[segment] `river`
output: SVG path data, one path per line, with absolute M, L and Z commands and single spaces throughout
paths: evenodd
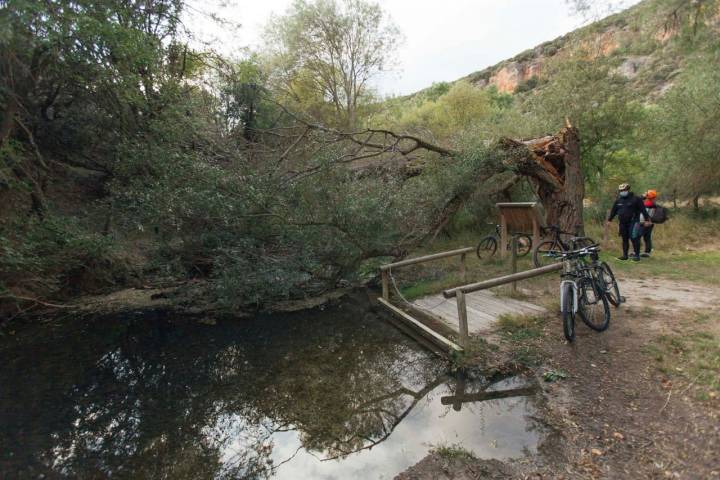
M 521 377 L 487 376 L 480 371 L 452 372 L 448 363 L 423 349 L 387 322 L 361 295 L 332 307 L 295 314 L 259 316 L 249 320 L 207 320 L 158 312 L 145 312 L 108 316 L 60 317 L 14 325 L 14 332 L 0 338 L 0 478 L 22 478 L 323 479 L 389 479 L 422 459 L 433 446 L 459 444 L 481 458 L 511 458 L 534 452 L 544 432 L 532 419 L 535 409 L 533 395 L 444 405 L 442 399 L 456 394 L 460 384 L 465 395 L 529 387 Z

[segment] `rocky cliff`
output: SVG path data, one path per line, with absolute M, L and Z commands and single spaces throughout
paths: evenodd
M 644 94 L 662 94 L 672 83 L 672 79 L 683 68 L 683 60 L 672 40 L 679 34 L 678 19 L 674 17 L 667 2 L 663 0 L 645 0 L 634 7 L 521 53 L 513 58 L 471 74 L 464 78 L 479 87 L 495 86 L 499 91 L 506 93 L 520 93 L 532 90 L 547 80 L 548 63 L 579 56 L 590 58 L 605 57 L 613 66 L 612 72 L 632 81 L 634 86 Z M 720 9 L 714 5 L 712 13 L 705 12 L 701 21 L 714 32 L 720 35 Z

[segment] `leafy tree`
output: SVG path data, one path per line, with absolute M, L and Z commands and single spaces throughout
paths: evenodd
M 718 160 L 720 156 L 720 132 L 717 127 L 720 122 L 720 73 L 716 67 L 717 56 L 697 58 L 690 68 L 680 77 L 673 88 L 662 98 L 657 106 L 651 109 L 645 126 L 644 137 L 650 146 L 653 154 L 652 163 L 652 170 L 664 180 L 664 187 L 670 190 L 677 190 L 679 196 L 696 200 L 700 195 L 720 193 L 720 172 Z
M 543 86 L 536 95 L 529 98 L 524 106 L 538 117 L 538 132 L 551 130 L 552 126 L 560 124 L 566 116 L 579 130 L 582 136 L 581 153 L 583 168 L 591 193 L 603 191 L 605 182 L 612 180 L 606 176 L 610 167 L 617 159 L 616 152 L 631 144 L 635 126 L 642 116 L 641 106 L 633 101 L 632 93 L 627 87 L 625 80 L 611 73 L 609 61 L 601 58 L 591 58 L 587 55 L 573 59 L 555 60 L 548 66 L 547 75 L 552 81 Z
M 42 216 L 47 208 L 44 189 L 51 161 L 77 162 L 67 154 L 70 150 L 87 156 L 89 149 L 81 146 L 90 144 L 95 150 L 95 158 L 103 158 L 104 165 L 83 161 L 83 167 L 109 172 L 108 160 L 112 157 L 112 147 L 120 137 L 144 129 L 144 122 L 164 104 L 163 96 L 176 91 L 170 84 L 187 73 L 188 50 L 175 42 L 179 27 L 180 0 L 154 0 L 147 5 L 128 0 L 113 2 L 98 0 L 51 0 L 44 2 L 21 0 L 5 0 L 0 3 L 0 28 L 3 46 L 0 59 L 0 108 L 2 115 L 0 130 L 1 168 L 29 189 L 34 213 Z
M 387 17 L 378 4 L 360 0 L 318 0 L 312 1 L 296 0 L 285 15 L 272 20 L 267 28 L 267 47 L 272 59 L 273 67 L 277 68 L 276 83 L 288 97 L 302 104 L 304 97 L 303 89 L 308 90 L 332 106 L 337 124 L 351 129 L 358 123 L 358 108 L 368 100 L 371 90 L 369 83 L 373 77 L 392 66 L 394 52 L 400 40 L 400 34 L 397 28 Z

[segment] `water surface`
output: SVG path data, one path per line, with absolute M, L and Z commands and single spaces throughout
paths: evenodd
M 459 443 L 482 458 L 510 458 L 534 451 L 541 433 L 530 418 L 535 409 L 523 380 L 516 378 L 488 378 L 480 372 L 451 373 L 447 364 L 392 327 L 363 301 L 355 299 L 332 308 L 293 315 L 219 321 L 214 325 L 158 313 L 95 318 L 68 318 L 17 327 L 17 334 L 0 339 L 0 478 L 162 478 L 182 479 L 239 478 L 307 479 L 390 478 L 422 459 L 433 445 Z

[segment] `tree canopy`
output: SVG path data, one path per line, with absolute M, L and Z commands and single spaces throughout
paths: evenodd
M 296 0 L 285 15 L 274 18 L 267 27 L 266 46 L 274 72 L 274 85 L 290 99 L 299 105 L 307 105 L 308 100 L 322 103 L 327 102 L 332 108 L 336 125 L 349 129 L 354 128 L 358 122 L 358 109 L 365 103 L 371 100 L 372 89 L 371 80 L 378 74 L 393 68 L 395 51 L 401 39 L 400 32 L 377 3 L 360 0 L 319 0 L 312 2 Z

